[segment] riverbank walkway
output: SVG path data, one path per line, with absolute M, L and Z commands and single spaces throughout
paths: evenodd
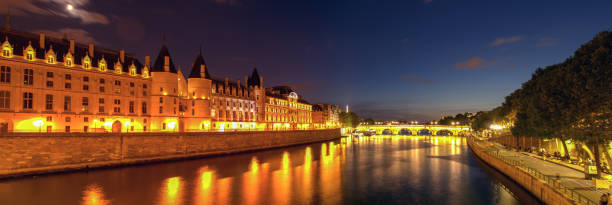
M 536 155 L 530 153 L 513 151 L 505 148 L 500 144 L 492 142 L 475 140 L 474 144 L 481 147 L 483 151 L 516 166 L 552 186 L 559 192 L 574 200 L 578 204 L 592 204 L 597 205 L 602 194 L 608 192 L 608 189 L 596 189 L 592 180 L 586 180 L 583 172 L 574 167 L 558 162 L 553 162 L 542 159 Z

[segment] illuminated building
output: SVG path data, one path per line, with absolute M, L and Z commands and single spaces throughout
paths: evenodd
M 311 129 L 312 117 L 311 118 L 312 110 L 312 105 L 310 104 L 299 96 L 289 86 L 277 86 L 275 87 L 266 89 L 265 114 L 265 120 L 268 129 L 278 130 L 299 129 Z
M 336 105 L 326 104 L 314 104 L 312 110 L 313 108 L 312 115 L 312 122 L 316 129 L 331 128 L 335 128 L 340 126 L 339 113 L 340 115 L 341 110 L 340 106 Z
M 265 89 L 262 78 L 255 67 L 250 76 L 245 76 L 243 81 L 212 77 L 201 52 L 197 55 L 187 78 L 174 63 L 168 47 L 164 41 L 153 63 L 148 55 L 142 64 L 135 56 L 128 54 L 123 50 L 117 51 L 96 47 L 93 43 L 81 44 L 73 40 L 48 37 L 44 33 L 36 34 L 12 30 L 8 27 L 0 31 L 1 46 L 0 61 L 0 132 L 168 132 L 201 131 L 266 130 L 312 129 L 312 106 L 295 93 L 291 88 L 282 86 Z

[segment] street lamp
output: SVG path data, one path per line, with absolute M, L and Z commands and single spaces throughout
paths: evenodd
M 45 123 L 41 120 L 37 120 L 33 122 L 33 125 L 38 128 L 39 128 L 39 132 L 41 132 L 41 128 L 44 124 Z

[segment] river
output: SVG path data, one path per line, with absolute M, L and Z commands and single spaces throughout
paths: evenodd
M 538 204 L 537 200 L 507 178 L 474 158 L 466 144 L 465 138 L 455 137 L 400 136 L 373 136 L 369 137 L 349 137 L 334 141 L 285 148 L 223 156 L 154 164 L 39 176 L 0 181 L 0 204 L 14 205 L 23 204 L 86 204 L 90 205 L 107 204 L 329 204 Z

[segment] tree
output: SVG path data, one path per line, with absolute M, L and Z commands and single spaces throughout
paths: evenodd
M 375 123 L 375 122 L 372 118 L 368 118 L 363 121 L 366 125 L 374 125 Z
M 352 127 L 354 128 L 358 126 L 359 124 L 359 118 L 355 113 L 351 112 L 341 112 L 339 115 L 340 120 L 343 124 L 344 127 Z

